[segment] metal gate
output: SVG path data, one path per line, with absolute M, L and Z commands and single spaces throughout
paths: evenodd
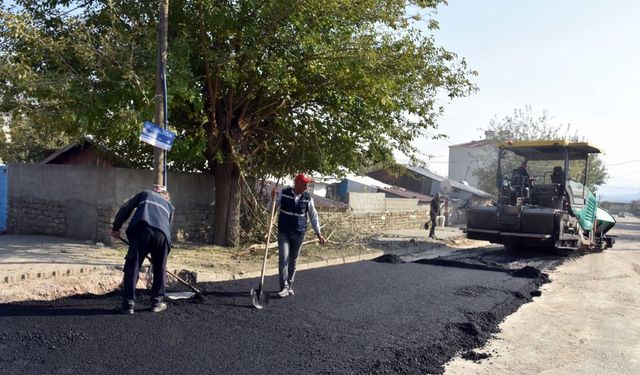
M 6 230 L 7 214 L 7 206 L 8 190 L 7 192 L 8 184 L 8 178 L 7 167 L 3 165 L 0 165 L 0 233 L 2 233 Z

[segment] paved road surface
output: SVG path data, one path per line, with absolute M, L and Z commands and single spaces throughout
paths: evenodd
M 312 374 L 341 373 L 414 374 L 441 373 L 445 362 L 458 352 L 468 350 L 484 342 L 502 319 L 516 310 L 538 286 L 533 279 L 515 277 L 503 272 L 446 267 L 417 263 L 396 264 L 365 261 L 356 263 L 299 272 L 296 284 L 296 296 L 281 300 L 274 299 L 267 309 L 258 312 L 251 305 L 248 292 L 259 281 L 252 279 L 203 285 L 207 291 L 205 303 L 172 304 L 165 313 L 153 314 L 146 308 L 131 316 L 115 314 L 112 308 L 119 302 L 118 295 L 67 298 L 49 302 L 30 302 L 0 305 L 0 365 L 3 374 L 134 373 L 201 373 L 226 374 L 271 373 Z M 277 290 L 275 277 L 267 280 L 267 289 Z

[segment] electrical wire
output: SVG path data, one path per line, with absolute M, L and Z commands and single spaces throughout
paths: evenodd
M 611 163 L 607 164 L 608 167 L 621 165 L 634 163 L 639 162 L 640 162 L 640 159 L 634 159 L 636 160 L 623 161 L 625 162 Z

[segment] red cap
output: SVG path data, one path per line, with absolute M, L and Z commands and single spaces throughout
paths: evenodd
M 313 179 L 309 177 L 302 173 L 301 173 L 297 175 L 294 180 L 296 182 L 306 183 L 313 182 Z

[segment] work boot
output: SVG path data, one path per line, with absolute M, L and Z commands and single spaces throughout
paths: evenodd
M 123 300 L 121 305 L 117 309 L 118 311 L 124 314 L 128 314 L 129 315 L 134 314 L 134 301 L 124 300 Z
M 290 291 L 289 287 L 284 287 L 279 293 L 278 291 L 278 296 L 281 298 L 285 298 L 289 296 L 290 294 L 289 289 Z
M 167 309 L 167 304 L 164 302 L 160 301 L 155 301 L 152 306 L 152 311 L 155 313 L 161 312 Z

